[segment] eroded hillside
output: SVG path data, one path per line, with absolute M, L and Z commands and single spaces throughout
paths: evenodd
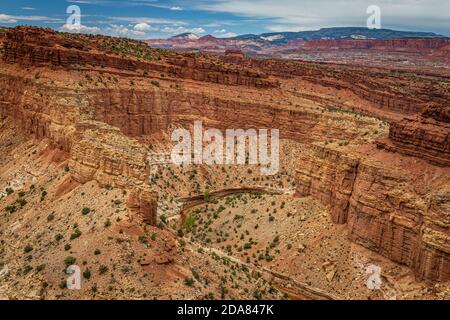
M 449 298 L 450 263 L 449 202 L 450 193 L 448 75 L 399 72 L 385 69 L 253 59 L 243 57 L 177 53 L 149 48 L 142 43 L 124 39 L 63 34 L 47 30 L 20 27 L 7 31 L 0 70 L 1 166 L 0 236 L 3 245 L 0 251 L 0 296 L 7 298 L 159 298 L 236 298 L 240 299 L 321 298 Z M 174 128 L 190 128 L 200 119 L 206 128 L 278 128 L 281 136 L 279 174 L 262 177 L 258 165 L 199 165 L 181 166 L 153 161 L 149 154 L 169 155 L 172 144 L 169 137 Z M 81 291 L 65 289 L 65 266 L 78 264 L 83 276 Z M 384 290 L 368 290 L 366 268 L 373 264 L 382 266 Z

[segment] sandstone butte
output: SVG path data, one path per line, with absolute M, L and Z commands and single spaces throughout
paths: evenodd
M 348 240 L 411 270 L 418 281 L 429 283 L 445 283 L 450 280 L 450 107 L 449 75 L 438 72 L 425 74 L 418 69 L 407 72 L 384 68 L 270 59 L 251 59 L 234 50 L 225 55 L 181 53 L 149 48 L 144 43 L 123 39 L 60 33 L 31 27 L 16 27 L 2 34 L 2 57 L 0 72 L 0 114 L 3 132 L 13 126 L 17 136 L 32 138 L 35 144 L 48 143 L 46 154 L 53 154 L 47 161 L 67 164 L 70 175 L 55 192 L 59 197 L 76 187 L 94 181 L 102 186 L 128 191 L 127 210 L 150 227 L 158 225 L 161 217 L 161 197 L 168 190 L 156 190 L 152 185 L 151 165 L 147 157 L 149 150 L 166 150 L 171 128 L 191 126 L 194 120 L 202 120 L 207 128 L 279 128 L 283 142 L 302 145 L 302 153 L 289 164 L 290 176 L 295 182 L 295 197 L 311 197 L 326 207 L 333 222 L 345 226 Z M 259 189 L 262 185 L 254 178 L 243 185 L 235 181 L 235 188 Z M 173 258 L 167 253 L 157 257 L 162 265 L 173 263 Z M 178 190 L 173 197 L 188 197 L 192 192 Z M 8 140 L 2 135 L 2 151 L 8 153 Z M 212 190 L 220 191 L 220 185 L 211 185 Z M 171 244 L 166 252 L 175 250 Z

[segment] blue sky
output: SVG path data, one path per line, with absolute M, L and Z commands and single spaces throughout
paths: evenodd
M 365 26 L 368 15 L 365 11 L 369 5 L 378 5 L 381 9 L 382 27 L 402 30 L 431 31 L 450 36 L 450 1 L 446 0 L 238 0 L 132 0 L 125 1 L 108 0 L 0 0 L 0 24 L 5 26 L 26 25 L 44 26 L 63 31 L 97 33 L 142 39 L 153 38 L 164 38 L 186 32 L 191 32 L 201 35 L 211 34 L 218 37 L 227 37 L 239 34 L 287 31 L 315 30 L 322 27 L 345 26 Z M 71 24 L 67 24 L 67 7 L 71 5 L 78 5 L 81 11 L 81 24 L 75 28 Z

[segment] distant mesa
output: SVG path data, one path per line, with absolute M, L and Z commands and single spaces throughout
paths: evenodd
M 166 39 L 150 39 L 146 41 L 150 46 L 157 48 L 163 48 L 184 51 L 200 51 L 216 53 L 222 53 L 229 49 L 238 48 L 247 56 L 278 57 L 291 54 L 297 51 L 332 50 L 367 50 L 396 51 L 430 53 L 439 58 L 446 57 L 449 49 L 440 49 L 450 45 L 449 38 L 432 32 L 397 31 L 388 29 L 379 29 L 371 30 L 367 28 L 351 27 L 339 27 L 337 28 L 324 28 L 313 31 L 267 33 L 258 35 L 248 34 L 225 38 L 217 38 L 211 35 L 199 36 L 192 33 L 185 33 Z

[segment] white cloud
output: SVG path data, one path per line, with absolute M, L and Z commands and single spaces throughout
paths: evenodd
M 19 16 L 4 14 L 0 13 L 0 22 L 3 23 L 16 23 L 19 21 L 50 21 L 48 22 L 62 21 L 61 19 L 57 19 L 44 16 Z
M 8 15 L 4 14 L 0 14 L 0 23 L 15 23 L 19 22 L 17 20 L 13 18 L 13 16 Z
M 137 31 L 145 31 L 143 32 L 150 31 L 154 31 L 160 29 L 158 28 L 152 27 L 152 26 L 144 22 L 143 23 L 139 23 L 134 26 L 133 29 Z
M 170 8 L 170 10 L 175 11 L 181 11 L 184 9 L 178 6 L 174 6 Z
M 100 33 L 101 29 L 97 27 L 90 27 L 80 24 L 81 25 L 73 24 L 64 24 L 60 29 L 59 27 L 59 31 L 66 32 L 74 33 L 78 33 L 95 34 Z
M 143 17 L 108 17 L 110 21 L 121 22 L 138 23 L 157 24 L 161 24 L 182 25 L 186 25 L 187 23 L 183 21 L 174 20 L 168 19 L 155 18 Z
M 190 33 L 201 34 L 207 32 L 202 28 L 200 27 L 192 28 L 178 27 L 166 26 L 160 30 L 163 31 L 161 32 L 173 34 Z
M 238 34 L 232 32 L 228 32 L 226 33 L 221 35 L 221 37 L 225 38 L 229 38 L 238 36 Z
M 215 12 L 225 12 L 244 17 L 250 17 L 264 20 L 265 25 L 269 24 L 268 30 L 279 30 L 279 26 L 292 30 L 316 29 L 322 27 L 345 26 L 365 26 L 368 15 L 366 11 L 368 6 L 374 4 L 374 0 L 348 0 L 344 1 L 328 0 L 257 0 L 210 0 L 206 1 L 198 1 L 196 5 L 197 9 Z M 382 21 L 382 27 L 394 26 L 398 28 L 426 30 L 434 28 L 443 30 L 450 29 L 450 21 L 449 17 L 450 7 L 450 1 L 434 0 L 377 0 L 376 4 L 381 7 Z
M 20 9 L 25 10 L 35 10 L 35 8 L 31 7 L 23 7 Z
M 309 28 L 301 27 L 303 26 L 291 25 L 270 25 L 265 27 L 265 29 L 266 29 L 273 32 L 296 32 L 310 30 Z
M 91 34 L 100 34 L 110 36 L 119 37 L 123 37 L 139 39 L 145 39 L 149 37 L 147 33 L 143 30 L 136 30 L 135 28 L 131 28 L 123 25 L 118 25 L 112 24 L 108 26 L 103 28 L 95 27 L 91 27 L 83 25 L 65 24 L 58 30 L 64 32 L 78 33 Z
M 111 25 L 101 30 L 101 34 L 112 36 L 120 37 L 141 38 L 146 38 L 146 32 L 139 30 L 137 30 L 131 29 L 123 25 Z
M 219 30 L 215 30 L 214 33 L 215 34 L 219 37 L 222 38 L 228 38 L 235 37 L 238 35 L 235 33 L 231 32 L 227 32 L 227 30 L 225 29 L 217 29 Z

